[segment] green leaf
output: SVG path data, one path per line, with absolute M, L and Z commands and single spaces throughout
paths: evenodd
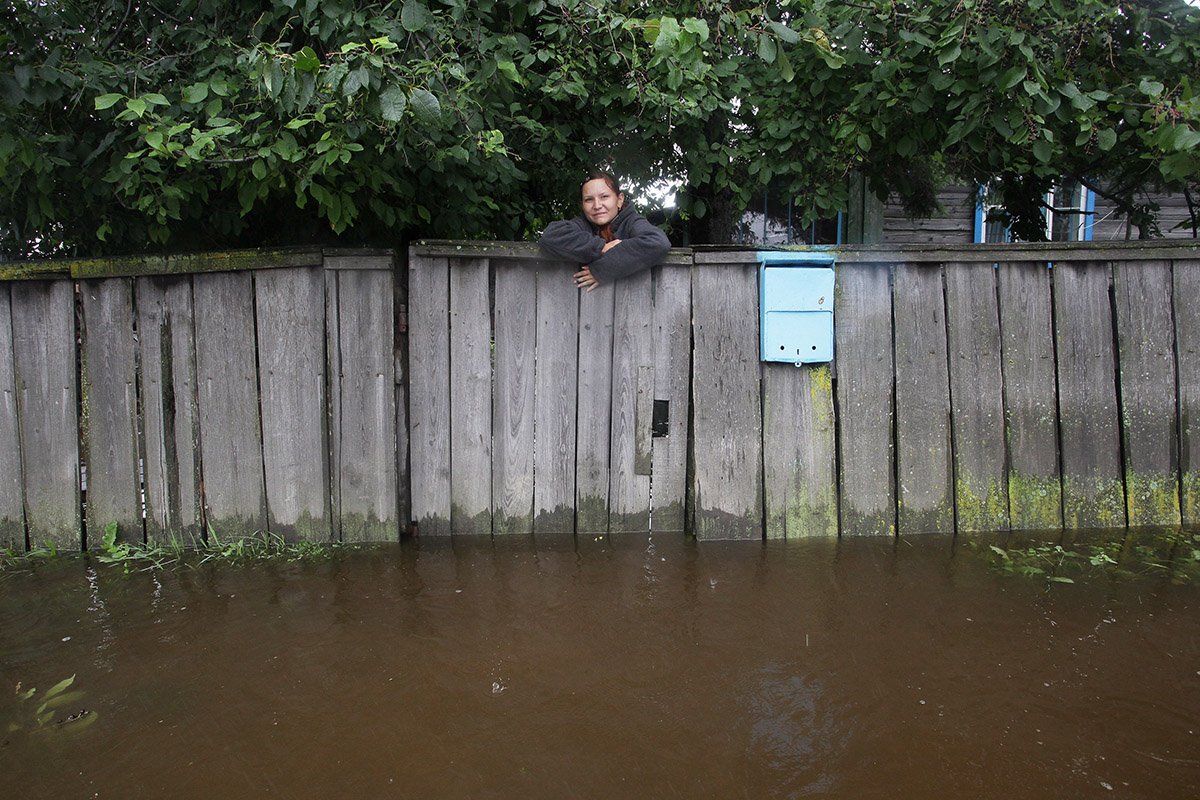
M 267 172 L 267 168 L 262 159 L 255 159 L 252 165 L 251 170 L 253 175 L 257 180 L 262 181 L 266 176 Z
M 777 63 L 780 76 L 785 82 L 790 83 L 795 77 L 793 68 L 787 55 L 786 51 L 781 49 L 777 55 Z
M 50 688 L 43 696 L 43 703 L 49 700 L 64 691 L 72 685 L 76 677 L 73 673 L 73 675 L 60 681 Z
M 393 85 L 383 91 L 379 97 L 380 108 L 382 117 L 389 122 L 399 122 L 403 118 L 403 114 L 407 106 L 407 97 L 401 86 Z M 286 126 L 291 127 L 299 120 L 294 120 Z
M 1049 576 L 1047 579 L 1048 581 L 1056 583 L 1072 584 L 1075 582 L 1071 578 L 1063 576 Z
M 185 87 L 182 92 L 182 98 L 184 102 L 197 104 L 202 102 L 208 97 L 209 91 L 208 83 L 198 82 Z
M 758 55 L 763 62 L 770 64 L 774 62 L 777 52 L 777 48 L 775 40 L 768 36 L 760 35 L 758 39 Z
M 708 24 L 704 19 L 692 17 L 688 17 L 683 20 L 682 25 L 683 30 L 695 34 L 701 43 L 708 40 L 710 35 L 710 30 Z
M 1097 138 L 1097 143 L 1099 148 L 1103 151 L 1109 151 L 1114 147 L 1117 141 L 1117 133 L 1113 129 L 1108 128 L 1098 131 Z
M 789 44 L 794 44 L 800 41 L 800 35 L 794 30 L 782 23 L 775 21 L 771 21 L 767 24 L 771 31 L 783 41 Z
M 1053 154 L 1053 146 L 1048 142 L 1042 139 L 1040 139 L 1034 143 L 1032 148 L 1035 158 L 1040 162 L 1045 164 L 1050 162 Z
M 506 60 L 496 62 L 496 69 L 505 76 L 510 82 L 520 85 L 524 85 L 524 82 L 514 62 Z
M 956 42 L 950 47 L 939 53 L 938 58 L 938 64 L 942 67 L 957 60 L 961 54 L 961 46 Z
M 681 31 L 680 25 L 676 19 L 672 17 L 663 17 L 658 20 L 657 36 L 654 40 L 654 49 L 659 52 L 672 50 L 675 46 L 679 39 Z
M 94 103 L 95 110 L 102 110 L 110 108 L 124 98 L 124 95 L 116 93 L 110 93 L 96 97 Z
M 304 46 L 296 56 L 295 69 L 302 73 L 316 73 L 320 67 L 320 61 L 315 51 L 309 46 Z
M 1142 93 L 1147 95 L 1152 98 L 1157 98 L 1161 96 L 1165 89 L 1164 85 L 1160 82 L 1143 77 L 1139 84 L 1139 89 Z
M 406 0 L 403 6 L 401 14 L 401 24 L 407 32 L 419 32 L 428 26 L 432 20 L 432 15 L 424 4 L 415 0 Z
M 1022 65 L 1018 65 L 1007 70 L 999 79 L 999 87 L 1003 90 L 1007 90 L 1012 88 L 1025 79 L 1027 72 L 1026 66 Z
M 869 152 L 871 145 L 871 141 L 868 135 L 864 132 L 860 132 L 856 139 L 857 144 L 860 150 L 864 152 Z
M 159 93 L 148 93 L 141 96 L 144 101 L 149 105 L 164 106 L 169 105 L 169 102 L 165 96 Z
M 1174 129 L 1171 141 L 1171 148 L 1177 151 L 1187 151 L 1191 150 L 1200 144 L 1200 132 L 1191 129 L 1183 124 L 1178 124 Z
M 437 121 L 441 115 L 441 105 L 437 97 L 425 89 L 416 89 L 409 98 L 409 104 L 414 115 L 423 122 L 430 122 Z

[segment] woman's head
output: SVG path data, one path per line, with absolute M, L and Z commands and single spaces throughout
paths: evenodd
M 584 215 L 594 226 L 601 227 L 610 224 L 625 203 L 625 198 L 615 177 L 605 171 L 591 172 L 581 186 L 581 204 Z

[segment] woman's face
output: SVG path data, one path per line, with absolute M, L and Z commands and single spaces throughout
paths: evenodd
M 624 195 L 613 191 L 612 187 L 604 179 L 594 179 L 585 183 L 582 188 L 582 209 L 585 216 L 593 225 L 602 226 L 609 224 L 624 205 Z

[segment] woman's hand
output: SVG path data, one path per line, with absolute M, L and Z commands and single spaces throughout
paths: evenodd
M 589 292 L 597 287 L 599 283 L 590 271 L 589 267 L 585 265 L 579 271 L 574 274 L 575 284 L 579 288 Z M 614 244 L 620 240 L 614 240 L 614 242 L 606 244 L 606 248 Z
M 614 239 L 605 243 L 602 248 L 602 254 L 606 253 L 615 246 L 621 243 L 622 240 L 618 239 Z

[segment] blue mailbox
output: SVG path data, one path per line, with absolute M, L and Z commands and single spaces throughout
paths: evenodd
M 827 362 L 833 360 L 834 252 L 822 250 L 788 252 L 766 251 L 757 254 L 760 265 L 760 304 L 761 360 L 797 364 Z

